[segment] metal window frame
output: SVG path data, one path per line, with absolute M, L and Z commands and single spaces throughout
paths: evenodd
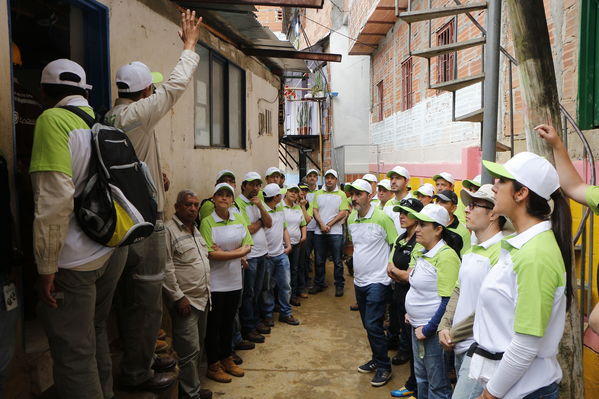
M 580 39 L 578 85 L 578 123 L 581 129 L 591 129 L 599 126 L 599 98 L 595 98 L 595 88 L 599 83 L 599 69 L 596 63 L 599 57 L 597 46 L 599 23 L 596 18 L 599 17 L 599 0 L 586 0 L 581 2 Z
M 402 83 L 401 91 L 401 111 L 405 111 L 413 107 L 413 92 L 412 88 L 413 70 L 413 60 L 411 55 L 401 63 L 401 85 Z
M 453 52 L 437 56 L 437 83 L 449 81 L 456 78 L 457 52 Z M 453 43 L 457 41 L 457 18 L 454 17 L 438 29 L 436 33 L 437 46 Z
M 381 79 L 376 85 L 377 98 L 378 102 L 377 117 L 377 122 L 383 121 L 384 117 L 384 111 L 383 107 L 384 95 L 384 79 Z
M 246 123 L 247 119 L 246 98 L 247 93 L 246 78 L 246 70 L 237 64 L 231 61 L 205 43 L 200 41 L 198 44 L 208 51 L 209 57 L 208 63 L 209 67 L 208 82 L 209 97 L 208 114 L 209 121 L 208 126 L 210 142 L 210 146 L 202 145 L 198 145 L 195 141 L 195 125 L 194 128 L 194 149 L 206 149 L 210 148 L 217 149 L 247 150 L 247 128 Z M 239 149 L 230 147 L 230 121 L 228 116 L 230 110 L 229 81 L 229 68 L 233 66 L 241 71 L 241 90 L 243 94 L 240 99 L 240 109 L 242 110 L 241 119 L 241 141 L 242 145 Z M 213 62 L 220 62 L 223 66 L 223 100 L 224 126 L 224 144 L 220 145 L 214 144 L 213 135 L 213 105 L 215 100 L 212 88 L 213 80 Z M 194 106 L 195 104 L 195 92 L 194 94 Z M 195 116 L 195 108 L 194 110 L 194 118 Z

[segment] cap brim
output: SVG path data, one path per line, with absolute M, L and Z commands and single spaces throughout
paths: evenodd
M 437 194 L 432 197 L 434 199 L 439 199 L 445 202 L 454 202 L 443 194 Z
M 406 177 L 392 170 L 392 171 L 387 172 L 386 176 L 387 178 L 391 178 L 394 174 L 395 175 L 406 178 Z
M 464 206 L 468 206 L 472 201 L 473 200 L 473 196 L 471 192 L 466 189 L 462 188 L 460 191 L 460 198 Z
M 344 190 L 345 192 L 349 192 L 353 189 L 354 190 L 360 191 L 368 193 L 367 191 L 360 187 L 356 186 L 355 186 L 352 184 L 345 184 L 344 186 Z
M 481 184 L 477 183 L 478 182 L 471 180 L 467 179 L 462 182 L 463 187 L 470 188 L 474 186 L 480 188 L 481 186 Z
M 414 219 L 420 220 L 426 222 L 430 222 L 437 223 L 434 219 L 422 213 L 411 210 L 409 213 L 408 217 Z
M 219 178 L 223 177 L 224 176 L 229 176 L 235 178 L 235 175 L 233 173 L 229 172 L 226 172 L 222 174 L 222 176 L 221 174 Z
M 494 162 L 483 160 L 482 162 L 484 167 L 488 170 L 491 175 L 495 177 L 502 177 L 514 180 L 516 180 L 516 178 L 506 169 L 504 165 Z
M 219 191 L 226 190 L 230 192 L 234 195 L 234 192 L 230 187 L 222 186 L 215 190 L 214 190 L 213 194 L 215 194 L 219 192 Z
M 164 80 L 163 75 L 159 72 L 151 72 L 152 79 L 152 83 L 160 83 Z
M 259 181 L 262 185 L 263 181 L 261 179 L 257 178 L 249 178 L 251 179 L 246 179 L 243 181 L 248 182 Z
M 417 212 L 408 207 L 403 206 L 399 205 L 397 205 L 393 207 L 393 211 L 396 212 L 404 211 L 408 213 L 409 214 L 411 214 Z

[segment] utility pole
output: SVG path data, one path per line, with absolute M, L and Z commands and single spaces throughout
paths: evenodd
M 537 125 L 543 123 L 551 123 L 558 133 L 562 135 L 562 129 L 559 106 L 559 99 L 548 29 L 543 0 L 506 0 L 514 39 L 515 54 L 519 65 L 518 69 L 525 106 L 524 110 L 527 122 L 526 130 L 527 150 L 547 158 L 550 162 L 554 163 L 551 147 L 532 130 Z M 584 397 L 584 388 L 582 378 L 582 340 L 577 299 L 574 297 L 566 317 L 565 329 L 560 344 L 557 357 L 563 372 L 563 378 L 560 384 L 560 398 L 577 399 Z
M 492 0 L 488 2 L 486 47 L 484 65 L 485 76 L 484 85 L 484 98 L 483 96 L 484 110 L 482 128 L 482 159 L 494 162 L 496 158 L 497 128 L 499 83 L 500 36 L 501 28 L 501 0 Z M 493 179 L 487 170 L 483 166 L 482 171 L 482 184 L 493 183 Z

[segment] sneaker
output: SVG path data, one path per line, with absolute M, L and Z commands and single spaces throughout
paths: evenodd
M 265 325 L 265 324 L 261 322 L 259 323 L 258 323 L 256 327 L 256 331 L 260 334 L 270 334 L 271 332 L 271 328 Z
M 373 372 L 377 370 L 377 367 L 374 361 L 372 360 L 371 360 L 366 363 L 358 367 L 357 370 L 361 373 L 369 373 Z
M 281 316 L 279 317 L 279 321 L 290 325 L 294 325 L 295 326 L 300 324 L 300 321 L 292 316 L 292 315 L 288 316 Z
M 403 351 L 398 351 L 396 355 L 392 357 L 392 364 L 397 365 L 401 365 L 406 363 L 412 358 L 411 353 L 401 352 Z
M 255 343 L 249 341 L 244 339 L 244 340 L 235 345 L 234 350 L 251 350 L 255 349 Z
M 404 386 L 399 389 L 395 390 L 392 390 L 390 393 L 392 397 L 413 397 L 414 393 L 414 391 L 411 391 Z
M 391 370 L 383 369 L 377 369 L 377 370 L 374 376 L 371 381 L 371 385 L 377 387 L 385 385 L 392 377 L 392 375 Z
M 274 322 L 272 317 L 265 317 L 263 320 L 263 324 L 266 326 L 270 327 L 274 327 Z
M 344 294 L 344 288 L 340 286 L 337 286 L 335 290 L 335 296 L 338 297 L 342 297 Z
M 265 339 L 265 337 L 255 331 L 248 332 L 250 333 L 245 334 L 244 338 L 249 341 L 256 343 L 264 343 Z

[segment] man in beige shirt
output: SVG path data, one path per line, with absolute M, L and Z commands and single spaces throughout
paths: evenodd
M 198 361 L 201 355 L 201 348 L 204 341 L 210 294 L 209 282 L 210 278 L 210 266 L 208 258 L 208 249 L 195 224 L 200 204 L 197 194 L 189 190 L 183 190 L 178 194 L 175 206 L 176 213 L 171 219 L 165 223 L 166 235 L 166 273 L 163 288 L 171 314 L 173 330 L 173 342 L 174 348 L 179 358 L 180 373 L 179 378 L 179 392 L 180 396 L 192 398 L 208 398 L 212 396 L 209 390 L 201 389 L 198 371 Z
M 194 51 L 200 36 L 201 19 L 196 21 L 195 14 L 187 10 L 182 16 L 180 36 L 184 44 L 180 58 L 167 80 L 159 86 L 153 86 L 162 80 L 160 73 L 151 73 L 147 66 L 137 61 L 123 66 L 117 72 L 116 79 L 119 95 L 114 107 L 105 116 L 106 123 L 122 129 L 129 136 L 138 157 L 148 165 L 157 190 L 157 205 L 158 217 L 153 234 L 141 242 L 131 245 L 126 265 L 117 291 L 119 328 L 123 347 L 123 356 L 120 367 L 121 374 L 119 380 L 122 389 L 129 390 L 158 391 L 166 388 L 176 380 L 175 376 L 164 373 L 155 373 L 152 369 L 156 337 L 162 321 L 162 305 L 161 294 L 165 268 L 165 234 L 163 221 L 164 191 L 158 143 L 155 126 L 170 110 L 191 82 L 199 62 L 199 55 Z

